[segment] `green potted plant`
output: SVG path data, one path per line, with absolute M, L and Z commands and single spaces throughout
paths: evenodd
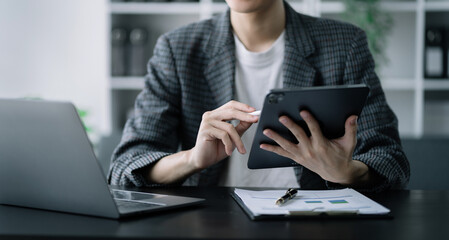
M 380 4 L 380 0 L 344 0 L 345 10 L 342 14 L 343 19 L 358 26 L 363 29 L 366 33 L 370 50 L 376 62 L 376 67 L 379 67 L 388 63 L 388 59 L 385 54 L 386 44 L 387 46 L 386 39 L 392 28 L 393 24 L 393 20 L 391 14 L 381 8 Z

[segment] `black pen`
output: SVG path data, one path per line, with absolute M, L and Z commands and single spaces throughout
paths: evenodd
M 281 197 L 276 201 L 276 205 L 281 205 L 288 201 L 289 200 L 295 197 L 297 193 L 297 190 L 293 188 L 289 188 L 291 189 L 288 189 L 285 195 Z

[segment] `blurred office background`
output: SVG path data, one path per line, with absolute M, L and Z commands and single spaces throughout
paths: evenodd
M 0 98 L 31 98 L 72 101 L 80 111 L 100 161 L 106 170 L 109 164 L 110 156 L 121 135 L 121 131 L 127 118 L 133 114 L 132 110 L 135 98 L 143 87 L 143 76 L 157 38 L 163 33 L 192 22 L 208 18 L 228 9 L 222 0 L 121 0 L 0 0 Z M 291 4 L 297 11 L 311 15 L 353 22 L 367 31 L 378 66 L 377 70 L 389 103 L 399 118 L 399 128 L 405 149 L 412 165 L 412 177 L 409 188 L 448 189 L 449 183 L 449 139 L 449 0 L 291 0 Z

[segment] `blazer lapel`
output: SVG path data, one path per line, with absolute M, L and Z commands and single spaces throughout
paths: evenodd
M 316 71 L 312 65 L 307 61 L 307 57 L 314 53 L 315 49 L 313 43 L 307 30 L 307 26 L 301 18 L 301 15 L 297 13 L 285 2 L 286 20 L 286 38 L 284 62 L 284 88 L 307 87 L 312 86 L 317 84 L 315 77 Z
M 284 80 L 283 84 L 284 88 L 289 88 L 308 87 L 321 84 L 316 77 L 316 70 L 306 58 L 310 56 L 316 51 L 307 29 L 307 25 L 303 18 L 290 7 L 288 3 L 284 2 L 286 14 L 286 40 L 284 62 Z M 300 187 L 305 189 L 310 187 L 311 183 L 314 186 L 319 186 L 306 181 L 312 176 L 314 181 L 313 183 L 317 182 L 321 183 L 320 188 L 324 183 L 321 178 L 314 173 L 300 165 L 295 167 L 295 174 L 298 180 Z
M 230 21 L 229 9 L 225 14 L 218 18 L 217 24 L 213 33 L 209 37 L 208 43 L 205 46 L 204 51 L 208 57 L 208 61 L 204 71 L 205 77 L 215 101 L 217 107 L 220 106 L 233 99 L 234 95 L 235 59 L 235 46 Z

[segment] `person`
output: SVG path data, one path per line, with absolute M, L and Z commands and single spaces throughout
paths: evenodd
M 229 7 L 227 12 L 215 17 L 185 26 L 161 36 L 156 44 L 153 56 L 148 63 L 148 72 L 143 90 L 136 99 L 134 116 L 128 119 L 123 132 L 123 136 L 113 155 L 108 180 L 113 185 L 155 186 L 162 185 L 296 187 L 303 189 L 330 189 L 350 187 L 363 191 L 379 191 L 392 188 L 404 188 L 408 182 L 410 173 L 408 161 L 402 149 L 397 127 L 397 119 L 387 103 L 378 78 L 374 70 L 374 62 L 368 48 L 366 36 L 362 30 L 350 24 L 305 15 L 295 12 L 287 2 L 280 0 L 226 0 Z M 261 148 L 292 159 L 301 165 L 293 168 L 277 168 L 262 170 L 248 170 L 246 164 L 250 143 L 259 117 L 249 114 L 262 106 L 264 94 L 272 88 L 294 88 L 311 86 L 356 84 L 364 83 L 371 89 L 361 116 L 350 116 L 345 123 L 345 136 L 330 140 L 322 136 L 318 123 L 308 111 L 298 112 L 310 128 L 311 137 L 307 137 L 301 128 L 284 115 L 279 119 L 299 141 L 298 145 L 290 142 L 268 128 L 263 133 L 277 142 L 278 146 L 262 144 Z

